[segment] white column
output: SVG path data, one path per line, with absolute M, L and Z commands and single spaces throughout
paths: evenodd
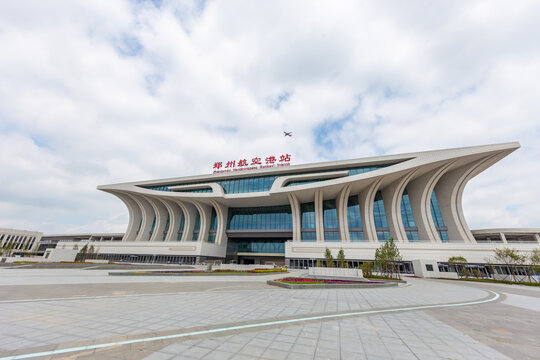
M 125 204 L 128 209 L 129 215 L 129 222 L 125 233 L 121 241 L 127 241 L 131 242 L 136 240 L 137 236 L 137 232 L 141 223 L 142 219 L 142 212 L 138 204 L 129 196 L 125 194 L 118 192 L 110 192 L 118 197 Z
M 441 242 L 431 214 L 431 194 L 437 182 L 440 178 L 455 161 L 450 161 L 445 164 L 409 182 L 407 187 L 412 210 L 413 214 L 418 230 L 419 239 L 424 241 L 437 242 Z
M 177 238 L 178 230 L 183 212 L 176 202 L 164 199 L 160 199 L 166 208 L 169 216 L 169 226 L 165 240 L 165 242 L 178 241 Z
M 200 224 L 198 242 L 206 242 L 208 238 L 209 228 L 210 224 L 211 210 L 212 208 L 208 205 L 195 201 L 191 201 L 198 211 L 200 215 Z
M 193 232 L 196 218 L 197 210 L 193 204 L 182 201 L 176 200 L 176 202 L 183 211 L 184 219 L 184 228 L 181 240 L 183 242 L 188 242 L 192 241 L 193 236 Z
M 217 216 L 217 220 L 216 235 L 215 244 L 220 245 L 226 246 L 228 239 L 226 234 L 226 230 L 228 218 L 228 207 L 214 200 L 210 200 L 216 212 Z
M 316 236 L 317 242 L 325 242 L 324 235 L 323 212 L 323 190 L 315 190 L 314 201 L 315 216 L 316 228 Z
M 292 214 L 292 220 L 293 230 L 292 228 L 293 239 L 291 239 L 295 242 L 301 242 L 301 209 L 300 204 L 298 199 L 294 193 L 289 193 L 288 196 Z
M 443 219 L 448 230 L 448 234 L 450 241 L 461 241 L 474 244 L 475 240 L 464 218 L 462 207 L 462 196 L 465 186 L 471 178 L 501 159 L 507 155 L 507 153 L 501 153 L 489 155 L 471 163 L 463 166 L 444 174 L 435 186 L 435 190 Z
M 148 201 L 142 196 L 132 193 L 130 193 L 131 198 L 136 202 L 141 210 L 142 217 L 142 221 L 140 229 L 135 241 L 148 241 L 150 237 L 150 232 L 154 218 L 155 213 L 152 207 Z
M 166 208 L 163 204 L 159 199 L 155 199 L 151 197 L 146 197 L 152 207 L 156 216 L 156 221 L 153 232 L 151 236 L 150 241 L 154 242 L 155 241 L 164 241 L 163 235 L 165 228 L 167 220 L 168 212 Z

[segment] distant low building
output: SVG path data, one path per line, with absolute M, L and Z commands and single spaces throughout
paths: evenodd
M 123 233 L 87 233 L 85 234 L 69 234 L 47 235 L 43 235 L 39 244 L 38 251 L 39 253 L 43 253 L 49 248 L 56 248 L 59 243 L 72 243 L 87 242 L 94 241 L 92 242 L 109 241 L 121 241 L 124 235 Z
M 4 249 L 4 251 L 9 251 L 13 254 L 28 252 L 33 252 L 37 250 L 40 239 L 41 240 L 43 233 L 34 231 L 0 228 L 0 248 Z

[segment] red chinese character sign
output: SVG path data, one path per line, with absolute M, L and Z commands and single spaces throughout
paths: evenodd
M 291 158 L 291 154 L 282 154 L 278 156 L 272 155 L 264 157 L 257 156 L 252 158 L 251 162 L 244 158 L 237 159 L 224 161 L 214 162 L 213 167 L 213 173 L 222 173 L 235 171 L 252 170 L 290 165 Z

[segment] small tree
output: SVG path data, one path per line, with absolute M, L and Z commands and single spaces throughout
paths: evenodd
M 12 255 L 14 244 L 13 242 L 9 242 L 6 246 L 5 244 L 5 253 L 7 257 L 10 257 Z
M 316 263 L 316 265 L 314 266 L 318 267 L 322 267 L 322 263 L 321 260 L 317 260 Z
M 464 276 L 469 274 L 468 268 L 466 272 L 464 271 L 468 262 L 464 257 L 460 256 L 453 256 L 448 259 L 449 266 L 450 265 L 454 266 L 459 277 L 464 277 Z
M 398 268 L 399 263 L 402 259 L 399 250 L 396 245 L 393 238 L 391 238 L 384 243 L 376 250 L 375 255 L 375 259 L 384 276 L 394 278 L 394 273 L 399 280 L 400 276 Z
M 531 276 L 540 274 L 540 249 L 533 249 L 530 254 L 527 255 L 529 256 L 525 256 L 527 265 L 526 269 L 529 282 L 531 282 Z
M 495 253 L 494 258 L 495 262 L 506 265 L 508 268 L 513 282 L 517 281 L 516 275 L 517 275 L 517 266 L 523 266 L 526 260 L 525 256 L 519 254 L 517 250 L 509 248 L 503 248 L 501 249 L 495 249 L 494 252 Z
M 368 261 L 367 261 L 358 267 L 362 269 L 363 276 L 369 277 L 373 276 L 373 271 L 374 265 L 372 262 Z
M 89 245 L 91 246 L 88 249 L 88 254 L 90 258 L 90 259 L 94 259 L 95 257 L 95 249 L 93 245 Z
M 338 267 L 341 268 L 345 268 L 346 266 L 345 259 L 345 255 L 343 249 L 341 248 L 338 253 L 337 258 Z
M 325 253 L 325 258 L 327 265 L 328 268 L 330 268 L 334 267 L 334 259 L 333 257 L 330 249 L 326 248 Z
M 86 255 L 88 251 L 88 247 L 86 243 L 81 250 L 80 250 L 76 256 L 75 261 L 80 261 L 87 257 L 86 256 Z

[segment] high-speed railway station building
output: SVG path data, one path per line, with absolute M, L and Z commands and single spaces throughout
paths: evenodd
M 471 231 L 468 226 L 462 208 L 463 191 L 468 181 L 520 147 L 518 142 L 498 144 L 291 166 L 261 166 L 252 170 L 221 172 L 205 175 L 106 185 L 97 188 L 116 196 L 125 203 L 129 212 L 129 224 L 121 241 L 96 241 L 96 248 L 102 258 L 119 261 L 201 262 L 215 260 L 245 264 L 284 263 L 292 267 L 311 266 L 318 259 L 323 259 L 326 247 L 335 253 L 342 248 L 351 265 L 374 259 L 375 249 L 391 237 L 396 241 L 405 263 L 420 260 L 444 262 L 451 256 L 463 256 L 473 263 L 484 263 L 496 247 L 512 247 L 524 252 L 539 247 L 539 229 L 500 229 Z

